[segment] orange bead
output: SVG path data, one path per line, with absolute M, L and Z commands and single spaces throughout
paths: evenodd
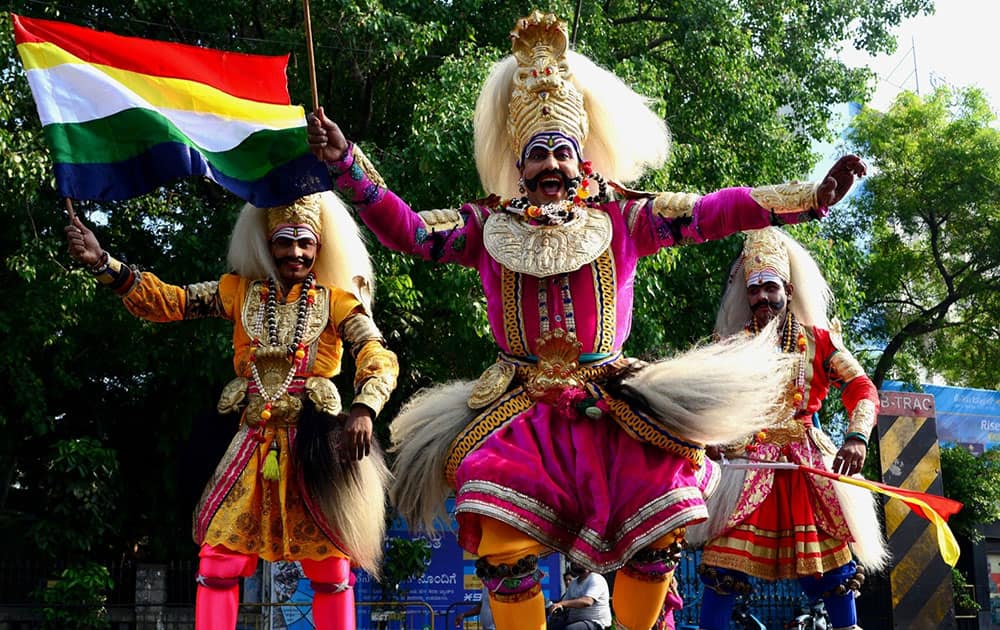
M 793 400 L 797 403 L 801 402 L 803 399 L 803 394 L 800 392 L 796 392 L 793 397 Z
M 761 431 L 756 434 L 757 441 L 763 441 L 766 439 L 767 435 L 766 431 Z
M 262 419 L 266 421 L 271 418 L 272 413 L 268 410 L 266 409 L 261 412 L 261 419 Z
M 304 358 L 306 354 L 304 350 L 299 349 L 295 351 L 295 358 L 300 360 Z

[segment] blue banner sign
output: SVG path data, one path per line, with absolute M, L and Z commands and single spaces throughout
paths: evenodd
M 1000 392 L 996 391 L 935 385 L 922 385 L 922 393 L 933 395 L 932 408 L 936 415 L 936 422 L 939 442 L 961 445 L 977 454 L 994 447 L 1000 446 Z M 881 393 L 883 407 L 900 406 L 899 401 L 893 400 L 894 392 L 903 393 L 909 386 L 904 383 L 888 381 L 883 384 Z M 914 415 L 923 416 L 922 410 L 914 409 Z M 905 408 L 899 415 L 905 415 Z

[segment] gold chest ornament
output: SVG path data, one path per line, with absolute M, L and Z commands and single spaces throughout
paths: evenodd
M 503 212 L 492 213 L 486 220 L 483 231 L 484 244 L 491 257 L 512 271 L 541 278 L 575 271 L 597 259 L 610 245 L 612 238 L 612 228 L 611 219 L 606 213 L 588 208 L 583 208 L 572 218 L 564 223 L 556 225 L 534 225 L 514 214 Z

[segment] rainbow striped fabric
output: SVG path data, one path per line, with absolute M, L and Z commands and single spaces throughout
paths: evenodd
M 308 152 L 304 108 L 290 105 L 285 73 L 288 57 L 251 55 L 116 35 L 59 22 L 12 15 L 15 37 L 53 159 L 59 193 L 68 198 L 106 201 L 132 198 L 181 177 L 202 175 L 259 207 L 282 206 L 305 194 L 331 188 L 325 167 Z

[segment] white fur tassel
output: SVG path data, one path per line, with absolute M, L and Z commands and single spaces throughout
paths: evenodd
M 444 472 L 449 446 L 476 414 L 467 404 L 474 382 L 453 382 L 419 392 L 403 408 L 390 426 L 391 452 L 397 453 L 394 467 L 395 479 L 389 493 L 391 503 L 406 520 L 411 529 L 428 532 L 445 527 L 450 522 L 444 504 L 451 490 L 444 477 Z
M 724 341 L 700 347 L 679 356 L 651 364 L 624 381 L 623 388 L 627 393 L 645 402 L 658 421 L 675 435 L 699 444 L 726 444 L 764 428 L 781 416 L 785 403 L 794 356 L 778 350 L 774 336 L 776 328 L 773 323 L 760 334 L 753 337 L 738 335 Z

